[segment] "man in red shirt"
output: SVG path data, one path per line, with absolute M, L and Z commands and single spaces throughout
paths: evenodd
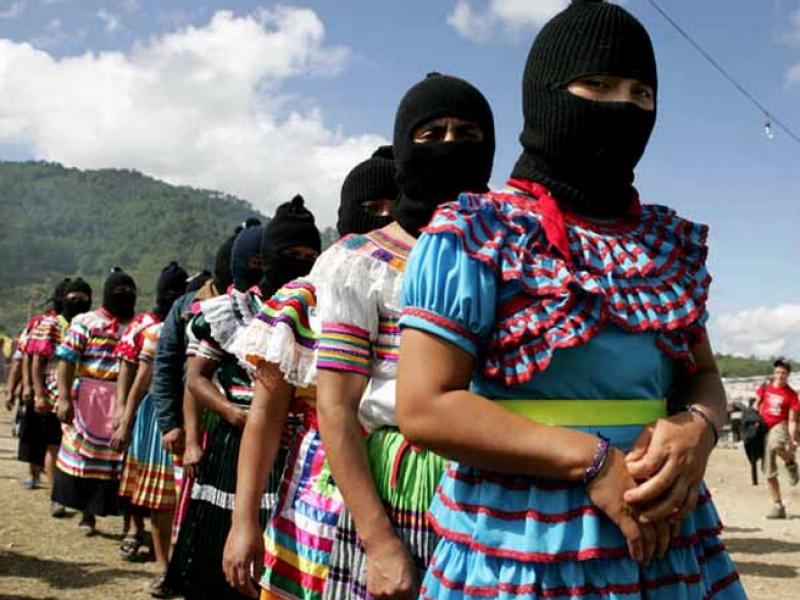
M 798 436 L 798 422 L 800 418 L 800 401 L 797 394 L 787 383 L 790 370 L 790 365 L 782 360 L 777 360 L 774 364 L 773 380 L 769 385 L 764 384 L 759 388 L 755 406 L 769 429 L 766 441 L 766 457 L 765 465 L 766 475 L 774 504 L 771 512 L 766 517 L 770 519 L 786 519 L 786 511 L 782 502 L 778 478 L 777 456 L 783 460 L 788 471 L 793 486 L 800 482 L 800 476 L 795 458 L 795 450 L 800 440 Z

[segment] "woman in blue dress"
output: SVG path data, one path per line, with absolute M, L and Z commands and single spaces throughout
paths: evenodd
M 647 32 L 633 16 L 616 5 L 578 0 L 543 27 L 532 48 L 523 78 L 525 125 L 521 138 L 524 150 L 505 193 L 465 194 L 441 207 L 410 255 L 405 283 L 397 406 L 399 428 L 411 443 L 451 459 L 434 499 L 429 516 L 440 538 L 419 597 L 443 600 L 487 598 L 740 599 L 746 595 L 719 536 L 722 526 L 702 478 L 725 413 L 725 396 L 704 327 L 710 277 L 705 266 L 707 228 L 682 218 L 665 206 L 640 204 L 632 173 L 643 153 L 655 122 L 657 82 L 655 56 Z M 666 397 L 682 409 L 669 417 Z

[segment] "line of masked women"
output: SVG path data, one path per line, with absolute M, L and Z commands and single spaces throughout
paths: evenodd
M 503 192 L 488 191 L 496 142 L 492 112 L 482 93 L 462 79 L 434 73 L 408 90 L 396 112 L 393 144 L 354 168 L 342 187 L 338 226 L 342 239 L 323 252 L 315 220 L 299 197 L 281 206 L 266 227 L 250 221 L 220 249 L 214 275 L 201 289 L 181 295 L 185 274 L 171 264 L 159 280 L 159 311 L 132 319 L 131 281 L 119 273 L 110 275 L 103 308 L 73 318 L 59 346 L 57 414 L 65 424 L 57 465 L 53 500 L 83 511 L 86 528 L 121 495 L 132 506 L 149 509 L 154 536 L 162 540 L 154 595 L 216 600 L 250 597 L 319 600 L 367 599 L 582 598 L 736 599 L 747 597 L 719 536 L 722 526 L 702 478 L 725 412 L 724 394 L 705 330 L 710 279 L 705 265 L 707 228 L 684 219 L 667 207 L 640 203 L 632 176 L 656 122 L 656 60 L 647 31 L 626 9 L 600 1 L 576 0 L 541 30 L 530 52 L 523 79 L 523 151 Z M 173 520 L 180 528 L 168 559 Z M 75 403 L 68 390 L 78 380 Z

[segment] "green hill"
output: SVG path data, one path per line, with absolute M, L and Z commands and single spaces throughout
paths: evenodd
M 22 325 L 29 314 L 37 313 L 56 282 L 65 276 L 82 276 L 92 283 L 96 304 L 102 296 L 102 281 L 111 266 L 120 266 L 133 275 L 140 289 L 139 310 L 152 307 L 156 276 L 169 261 L 176 260 L 190 272 L 213 267 L 213 257 L 219 245 L 246 217 L 255 215 L 267 222 L 266 218 L 244 200 L 217 192 L 170 185 L 130 170 L 83 171 L 49 163 L 29 162 L 25 163 L 0 163 L 0 254 L 2 261 L 0 272 L 0 329 L 12 332 Z

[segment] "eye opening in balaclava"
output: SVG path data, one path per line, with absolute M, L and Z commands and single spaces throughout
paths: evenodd
M 400 192 L 394 208 L 395 220 L 410 234 L 416 237 L 427 224 L 440 203 L 453 199 L 462 192 L 483 192 L 487 190 L 495 152 L 495 138 L 493 114 L 487 100 L 479 90 L 462 79 L 437 73 L 431 73 L 407 92 L 399 105 L 395 121 L 394 140 L 396 179 Z M 444 117 L 456 118 L 477 124 L 483 134 L 483 141 L 414 143 L 413 134 L 420 126 Z
M 119 267 L 113 267 L 104 284 L 103 307 L 115 317 L 124 321 L 129 320 L 134 317 L 137 292 L 137 288 L 135 282 L 131 276 L 126 273 Z
M 162 270 L 158 279 L 156 289 L 156 304 L 154 312 L 159 319 L 163 321 L 167 316 L 173 304 L 186 290 L 188 275 L 185 270 L 180 267 L 177 262 L 173 261 Z
M 340 236 L 351 234 L 362 234 L 384 227 L 393 221 L 392 215 L 374 214 L 364 205 L 374 201 L 389 200 L 393 203 L 399 192 L 395 179 L 394 153 L 391 146 L 382 146 L 367 160 L 354 167 L 344 180 L 341 191 L 341 200 L 338 212 L 337 230 Z
M 265 271 L 261 284 L 262 293 L 265 298 L 270 297 L 288 282 L 308 274 L 315 261 L 286 256 L 282 253 L 291 247 L 306 247 L 319 254 L 321 250 L 321 237 L 313 215 L 305 206 L 303 196 L 297 195 L 290 201 L 278 207 L 274 216 L 265 229 L 262 241 L 262 255 L 264 259 Z
M 649 111 L 629 102 L 606 102 L 579 97 L 566 90 L 569 84 L 581 78 L 599 75 L 611 75 L 635 79 L 651 86 L 657 94 L 657 68 L 651 40 L 643 25 L 622 7 L 596 0 L 573 0 L 572 4 L 542 28 L 531 48 L 523 77 L 523 104 L 525 126 L 520 138 L 524 151 L 513 171 L 513 178 L 534 181 L 547 187 L 560 205 L 591 216 L 610 217 L 625 214 L 633 199 L 633 170 L 643 154 L 655 123 L 656 111 Z

